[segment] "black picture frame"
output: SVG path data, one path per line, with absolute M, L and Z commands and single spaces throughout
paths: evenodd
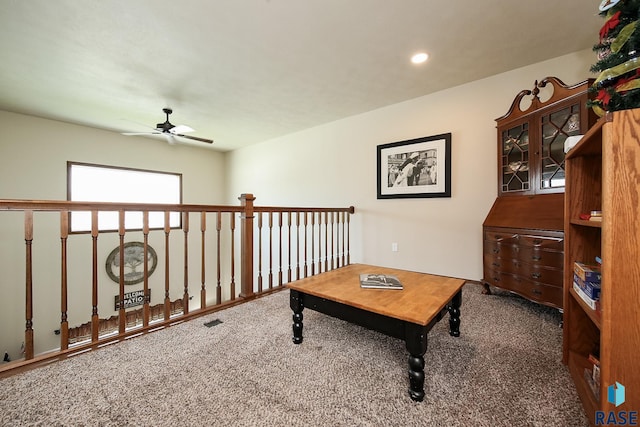
M 437 135 L 378 145 L 377 149 L 377 199 L 451 197 L 451 132 Z

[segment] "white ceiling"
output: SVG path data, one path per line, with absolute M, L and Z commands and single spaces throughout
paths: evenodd
M 211 148 L 226 151 L 368 111 L 593 46 L 603 21 L 598 15 L 598 0 L 538 0 L 534 1 L 478 0 L 437 1 L 431 0 L 241 0 L 0 0 L 0 109 L 121 132 L 146 130 L 165 120 L 162 107 L 173 107 L 172 124 L 186 124 L 197 130 L 193 135 L 216 140 Z M 430 60 L 418 67 L 410 63 L 409 57 L 420 50 L 430 53 Z

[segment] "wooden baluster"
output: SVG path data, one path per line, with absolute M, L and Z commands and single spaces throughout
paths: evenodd
M 92 306 L 91 329 L 91 339 L 93 343 L 98 340 L 99 328 L 98 303 L 98 252 L 97 248 L 98 232 L 98 212 L 94 210 L 91 213 L 91 226 L 92 248 Z
M 231 300 L 236 300 L 235 279 L 235 239 L 234 235 L 235 229 L 235 213 L 231 211 L 230 216 L 231 242 L 231 285 L 230 283 Z
M 164 320 L 169 320 L 171 312 L 171 304 L 169 291 L 170 283 L 170 271 L 169 267 L 170 263 L 170 243 L 169 239 L 170 231 L 170 212 L 165 210 L 164 215 L 164 223 L 165 245 L 165 286 L 164 309 Z
M 331 262 L 331 269 L 332 271 L 335 267 L 334 260 L 335 260 L 335 256 L 334 247 L 335 247 L 334 240 L 334 234 L 335 212 L 330 212 L 331 230 L 331 252 L 330 250 L 331 256 L 330 254 Z
M 347 258 L 346 259 L 346 264 L 350 266 L 350 213 L 346 213 L 347 229 L 346 235 L 347 239 L 347 243 L 346 254 Z
M 143 283 L 143 299 L 142 321 L 143 327 L 149 326 L 150 316 L 150 302 L 149 281 L 148 248 L 149 222 L 149 211 L 143 211 L 143 254 L 144 258 L 143 265 L 144 270 Z
M 311 276 L 315 275 L 315 214 L 312 210 L 312 212 L 310 212 L 311 216 Z
M 328 212 L 325 211 L 325 263 L 325 272 L 329 270 L 329 266 L 328 261 L 329 257 L 328 246 L 329 239 L 328 232 L 328 220 L 329 222 L 328 216 Z
M 322 218 L 322 212 L 318 212 L 318 273 L 319 275 L 322 271 Z
M 124 240 L 125 232 L 125 214 L 124 210 L 118 210 L 119 218 L 119 302 L 120 300 L 118 317 L 119 319 L 119 333 L 124 334 L 126 327 L 126 317 L 124 296 L 125 266 Z
M 292 273 L 291 266 L 291 234 L 292 216 L 292 212 L 288 212 L 288 231 L 287 235 L 288 245 L 288 256 L 287 277 L 287 282 L 291 282 L 291 271 Z
M 299 280 L 300 278 L 300 212 L 296 212 L 296 279 Z
M 32 252 L 33 230 L 33 210 L 24 210 L 24 222 L 26 253 L 26 262 L 25 267 L 26 279 L 25 284 L 26 288 L 25 325 L 25 339 L 24 348 L 25 360 L 33 359 L 34 355 L 34 342 L 33 319 L 33 277 Z
M 278 211 L 279 224 L 278 222 L 279 230 L 279 240 L 278 244 L 279 254 L 278 261 L 279 265 L 278 278 L 278 286 L 282 286 L 282 228 L 283 224 L 282 219 L 282 211 L 280 211 L 279 213 Z
M 273 241 L 273 212 L 270 211 L 269 214 L 269 289 L 273 289 L 273 247 L 272 249 Z
M 184 278 L 183 307 L 183 314 L 189 314 L 189 306 L 188 273 L 188 244 L 189 222 L 189 212 L 183 212 L 183 220 L 184 242 Z
M 307 261 L 308 257 L 307 248 L 308 244 L 307 243 L 308 236 L 307 225 L 308 225 L 307 218 L 307 212 L 303 212 L 304 220 L 304 273 L 305 279 L 308 275 L 308 266 Z
M 60 225 L 61 247 L 61 325 L 60 329 L 61 333 L 60 340 L 60 345 L 62 351 L 68 349 L 69 341 L 68 314 L 68 282 L 67 259 L 67 243 L 69 228 L 69 212 L 65 210 L 60 212 Z
M 221 282 L 221 211 L 216 211 L 216 220 L 217 242 L 217 256 L 216 254 L 217 262 L 217 275 L 216 298 L 216 304 L 221 304 L 222 295 Z
M 206 297 L 205 274 L 205 264 L 206 260 L 205 253 L 205 248 L 206 216 L 206 212 L 202 211 L 201 214 L 201 297 L 200 308 L 202 309 L 206 308 Z
M 258 246 L 258 292 L 262 292 L 263 288 L 262 265 L 262 222 L 263 214 L 261 211 L 258 215 L 258 241 L 259 239 Z
M 341 251 L 341 266 L 345 266 L 345 224 L 346 212 L 341 212 L 340 222 L 342 226 L 342 238 L 341 242 L 342 246 Z

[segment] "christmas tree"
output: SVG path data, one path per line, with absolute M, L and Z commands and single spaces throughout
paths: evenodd
M 594 51 L 597 52 L 598 61 L 591 67 L 591 71 L 599 74 L 590 90 L 595 93 L 595 98 L 588 103 L 598 115 L 602 116 L 605 112 L 636 108 L 640 106 L 640 29 L 638 23 L 640 16 L 640 0 L 603 0 L 599 7 L 600 15 L 606 20 L 599 33 L 599 43 L 594 46 Z

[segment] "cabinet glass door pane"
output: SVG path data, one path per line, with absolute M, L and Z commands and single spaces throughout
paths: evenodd
M 580 118 L 579 105 L 576 104 L 571 106 L 544 116 L 541 121 L 541 131 L 542 139 L 540 169 L 540 189 L 548 189 L 563 188 L 565 184 L 564 147 L 564 142 L 568 136 L 577 135 L 580 133 Z
M 529 135 L 528 122 L 502 132 L 502 148 L 501 152 L 502 162 L 501 187 L 503 192 L 523 191 L 530 189 L 529 164 Z

